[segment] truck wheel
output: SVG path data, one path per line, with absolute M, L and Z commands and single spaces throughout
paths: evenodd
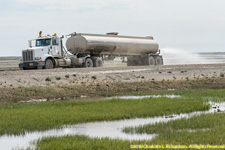
M 21 66 L 20 70 L 30 70 L 28 68 L 22 67 Z
M 87 58 L 85 61 L 85 64 L 84 62 L 83 67 L 87 68 L 92 67 L 93 67 L 93 62 L 91 58 Z
M 93 63 L 93 67 L 102 67 L 103 65 L 102 59 L 95 57 L 93 58 L 92 59 Z
M 163 62 L 161 57 L 157 56 L 155 60 L 156 61 L 156 65 L 163 65 Z
M 141 57 L 137 56 L 131 56 L 127 57 L 127 66 L 141 66 L 142 64 L 142 62 Z
M 130 57 L 127 57 L 127 66 L 134 66 L 134 60 L 132 56 L 128 56 Z
M 54 69 L 54 64 L 51 59 L 47 59 L 45 62 L 45 67 L 43 68 L 48 69 Z
M 153 56 L 149 56 L 148 61 L 148 65 L 151 66 L 155 65 L 155 63 L 156 65 L 155 60 Z

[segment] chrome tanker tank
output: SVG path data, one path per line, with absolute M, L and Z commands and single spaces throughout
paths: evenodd
M 98 54 L 105 54 L 122 56 L 126 56 L 152 54 L 156 53 L 159 51 L 159 47 L 158 43 L 154 40 L 153 41 L 153 37 L 144 37 L 124 36 L 119 36 L 115 33 L 107 34 L 108 35 L 98 34 L 89 34 L 77 33 L 73 33 L 70 38 L 68 38 L 66 42 L 66 46 L 68 51 L 75 55 L 82 53 L 88 53 L 93 55 Z

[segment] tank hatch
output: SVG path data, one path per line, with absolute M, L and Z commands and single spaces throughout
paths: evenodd
M 108 32 L 110 33 L 106 33 L 106 35 L 118 35 L 120 33 L 116 32 Z

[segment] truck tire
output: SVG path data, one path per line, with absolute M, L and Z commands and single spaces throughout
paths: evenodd
M 22 67 L 21 66 L 20 70 L 30 70 L 28 68 Z
M 153 56 L 149 56 L 148 61 L 148 65 L 151 66 L 155 65 L 156 64 L 155 59 Z
M 134 66 L 135 63 L 133 58 L 134 57 L 130 56 L 128 57 L 127 58 L 127 66 Z
M 84 69 L 85 68 L 93 67 L 93 62 L 91 58 L 86 58 L 85 63 L 83 65 Z
M 156 55 L 155 61 L 156 65 L 163 65 L 163 62 L 161 57 L 157 56 Z
M 139 56 L 131 56 L 127 57 L 127 66 L 142 66 L 143 65 L 142 60 L 143 59 Z
M 96 57 L 92 58 L 93 63 L 93 67 L 102 67 L 103 66 L 103 62 L 102 59 L 98 58 L 99 57 Z
M 45 69 L 54 69 L 54 64 L 52 60 L 48 58 L 45 62 L 44 70 Z

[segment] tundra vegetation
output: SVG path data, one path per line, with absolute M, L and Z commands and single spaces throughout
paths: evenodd
M 225 118 L 225 113 L 215 113 L 211 114 L 207 114 L 197 115 L 190 118 L 183 118 L 178 120 L 174 120 L 164 123 L 166 122 L 162 122 L 131 128 L 126 128 L 123 130 L 127 133 L 139 133 L 156 134 L 159 135 L 150 142 L 155 143 L 165 144 L 172 143 L 178 145 L 180 144 L 185 145 L 197 144 L 199 145 L 203 144 L 205 145 L 209 144 L 214 145 L 222 145 L 224 144 L 225 132 L 225 121 L 224 116 Z
M 8 103 L 0 105 L 0 117 L 2 118 L 0 122 L 0 134 L 22 134 L 26 132 L 26 131 L 45 130 L 53 128 L 58 128 L 64 125 L 69 125 L 78 123 L 98 121 L 107 120 L 113 120 L 126 119 L 140 117 L 146 117 L 168 115 L 176 113 L 185 113 L 192 112 L 198 110 L 205 110 L 209 109 L 209 104 L 203 103 L 203 100 L 197 100 L 186 98 L 174 98 L 174 99 L 162 97 L 160 98 L 147 98 L 139 100 L 123 100 L 119 99 L 105 100 L 88 101 L 76 100 L 78 101 L 71 100 L 67 100 L 51 102 L 27 103 Z
M 49 81 L 51 81 L 51 79 L 52 78 L 48 77 L 44 80 Z
M 224 145 L 225 133 L 225 113 L 213 113 L 211 114 L 204 114 L 198 115 L 188 118 L 184 118 L 176 120 L 172 120 L 164 123 L 161 122 L 153 124 L 149 124 L 132 128 L 125 128 L 123 131 L 129 134 L 135 133 L 158 134 L 154 139 L 150 141 L 142 140 L 136 140 L 130 141 L 126 140 L 103 138 L 90 138 L 86 136 L 76 135 L 72 136 L 54 137 L 47 137 L 37 140 L 37 149 L 82 149 L 86 150 L 91 149 L 109 150 L 118 149 L 130 149 L 130 145 L 164 145 L 168 144 L 177 145 L 189 145 L 193 144 L 204 145 L 210 144 L 211 145 Z M 128 102 L 129 105 L 131 101 L 138 103 L 142 101 L 149 101 L 154 102 L 146 105 L 149 109 L 154 111 L 156 114 L 152 115 L 156 117 L 158 112 L 163 112 L 164 115 L 168 110 L 169 112 L 172 105 L 182 107 L 182 110 L 190 107 L 194 108 L 193 111 L 199 110 L 199 105 L 203 107 L 200 109 L 205 110 L 211 107 L 205 102 L 212 101 L 217 102 L 221 102 L 225 101 L 224 89 L 196 89 L 192 90 L 184 90 L 164 91 L 160 91 L 153 94 L 165 95 L 172 94 L 181 96 L 182 97 L 173 99 L 163 98 L 149 98 L 141 100 L 130 100 L 126 101 L 122 100 L 115 100 L 117 101 Z M 180 109 L 173 108 L 175 114 L 181 113 Z M 137 93 L 134 95 L 142 95 L 151 94 L 153 93 Z M 167 107 L 156 109 L 161 106 L 159 104 L 161 102 Z M 142 112 L 143 108 L 139 110 L 135 110 L 132 112 Z M 181 106 L 181 104 L 185 104 L 185 106 Z M 144 111 L 148 111 L 145 108 Z M 111 101 L 112 103 L 115 101 Z M 171 105 L 167 105 L 170 103 Z
M 0 94 L 1 105 L 0 106 L 0 135 L 8 134 L 13 135 L 23 134 L 26 132 L 37 131 L 41 131 L 79 123 L 126 119 L 139 117 L 143 117 L 141 118 L 193 112 L 194 111 L 203 111 L 208 110 L 211 106 L 206 102 L 210 101 L 219 102 L 225 101 L 224 88 L 225 82 L 223 79 L 217 80 L 207 80 L 200 80 L 180 82 L 181 81 L 169 81 L 157 82 L 153 81 L 145 82 L 130 83 L 104 84 L 100 86 L 96 85 L 84 86 L 86 85 L 71 86 L 65 85 L 53 87 L 41 87 L 21 88 L 1 89 Z M 117 139 L 113 140 L 106 138 L 91 138 L 84 136 L 77 135 L 73 136 L 55 137 L 48 137 L 38 140 L 37 145 L 39 149 L 129 149 L 131 144 L 220 144 L 224 144 L 225 134 L 224 121 L 225 113 L 215 113 L 196 116 L 190 118 L 171 121 L 164 123 L 151 124 L 133 128 L 126 128 L 123 132 L 134 133 L 132 132 L 152 134 L 153 133 L 159 135 L 151 141 L 125 141 Z M 115 96 L 117 95 L 134 95 L 138 96 L 147 95 L 180 95 L 180 97 L 174 98 L 168 98 L 164 97 L 156 98 L 148 98 L 136 100 L 109 99 L 105 99 L 104 96 Z M 43 98 L 50 100 L 46 102 L 21 102 L 21 100 L 40 99 Z M 91 97 L 100 96 L 103 98 L 77 98 L 82 95 L 86 95 Z M 61 101 L 51 101 L 55 98 L 61 98 Z

